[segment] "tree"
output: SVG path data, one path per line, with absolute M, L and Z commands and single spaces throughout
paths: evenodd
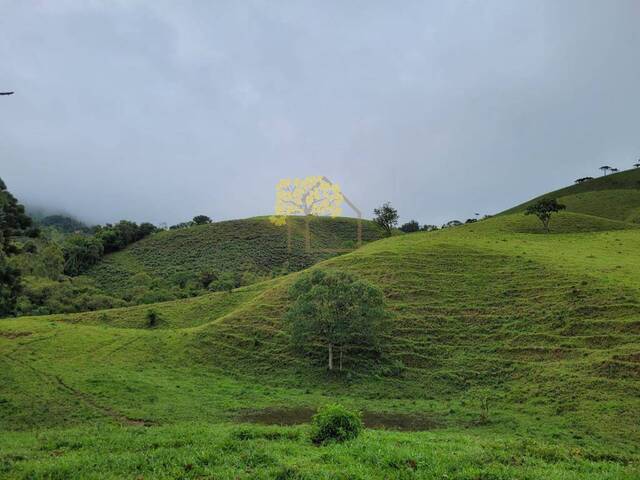
M 18 203 L 17 199 L 8 191 L 4 182 L 0 178 L 0 247 L 7 256 L 17 252 L 11 244 L 12 237 L 19 235 L 26 229 L 32 225 L 32 220 L 25 212 L 24 206 Z
M 633 166 L 636 168 L 640 168 L 640 158 Z
M 8 264 L 6 256 L 0 248 L 0 317 L 11 315 L 15 313 L 17 299 L 22 289 L 21 282 L 20 271 L 14 268 Z
M 374 213 L 375 217 L 374 217 L 373 221 L 383 228 L 387 235 L 390 236 L 393 228 L 397 225 L 399 217 L 397 210 L 393 208 L 389 202 L 385 202 L 380 208 L 375 208 Z
M 13 237 L 20 234 L 32 224 L 31 218 L 25 213 L 25 209 L 8 190 L 4 181 L 0 178 L 0 316 L 15 314 L 17 299 L 22 287 L 20 271 L 8 263 L 8 257 L 19 252 L 12 242 Z
M 198 215 L 193 218 L 192 222 L 196 225 L 201 225 L 208 224 L 212 223 L 212 222 L 211 218 L 205 215 Z
M 48 278 L 52 280 L 57 280 L 64 271 L 64 256 L 62 251 L 58 245 L 54 243 L 50 243 L 44 248 L 42 250 L 39 255 L 40 259 L 36 273 L 40 276 Z
M 575 183 L 578 184 L 584 183 L 588 181 L 593 180 L 593 177 L 588 176 L 586 177 L 579 178 L 575 180 Z
M 383 294 L 378 288 L 347 273 L 317 269 L 302 276 L 291 286 L 290 293 L 294 300 L 292 307 L 285 315 L 285 322 L 289 325 L 294 346 L 302 348 L 320 345 L 327 351 L 328 369 L 334 370 L 334 348 L 339 349 L 339 367 L 342 371 L 344 350 L 354 346 L 375 350 L 380 348 L 387 319 Z
M 602 171 L 605 177 L 607 175 L 607 171 L 611 169 L 611 167 L 607 165 L 605 165 L 598 168 Z
M 610 168 L 610 172 L 612 173 L 616 173 L 620 170 L 617 168 L 612 168 L 614 167 Z
M 102 242 L 97 238 L 92 236 L 76 235 L 71 235 L 65 242 L 62 247 L 64 258 L 64 273 L 73 276 L 78 275 L 91 266 L 99 262 L 104 252 L 104 248 Z
M 428 232 L 438 230 L 438 226 L 425 224 L 421 228 L 422 231 L 424 231 Z
M 528 206 L 525 212 L 525 215 L 536 215 L 543 224 L 546 232 L 549 233 L 549 224 L 552 214 L 560 211 L 566 209 L 566 206 L 558 203 L 556 199 L 548 198 L 544 198 Z
M 418 222 L 414 220 L 412 220 L 400 226 L 400 230 L 406 233 L 411 233 L 416 232 L 420 230 L 420 227 Z

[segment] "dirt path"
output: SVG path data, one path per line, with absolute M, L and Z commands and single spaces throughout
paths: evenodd
M 92 396 L 73 387 L 64 382 L 62 378 L 56 375 L 49 374 L 24 361 L 18 359 L 9 355 L 3 355 L 9 360 L 29 369 L 45 381 L 56 386 L 57 388 L 79 400 L 86 405 L 93 409 L 123 425 L 132 426 L 152 426 L 154 422 L 144 419 L 138 419 L 129 417 L 116 410 L 111 407 L 103 405 L 96 401 Z

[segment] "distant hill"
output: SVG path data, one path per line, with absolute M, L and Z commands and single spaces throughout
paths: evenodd
M 591 215 L 625 222 L 640 223 L 640 168 L 639 168 L 597 178 L 548 193 L 516 206 L 504 212 L 506 214 L 524 211 L 528 205 L 541 198 L 548 197 L 555 198 L 567 206 L 567 211 Z
M 84 231 L 88 230 L 88 226 L 79 220 L 70 216 L 61 214 L 52 215 L 46 216 L 38 220 L 38 225 L 45 227 L 53 227 L 65 233 L 71 233 L 79 231 Z
M 141 280 L 158 288 L 173 288 L 180 284 L 196 281 L 201 273 L 225 274 L 244 277 L 240 284 L 248 284 L 284 273 L 300 270 L 320 261 L 356 247 L 357 226 L 356 219 L 344 218 L 312 217 L 310 225 L 311 251 L 306 253 L 304 244 L 305 220 L 301 217 L 292 217 L 292 252 L 287 251 L 287 227 L 273 225 L 266 216 L 246 219 L 226 221 L 180 229 L 160 232 L 133 244 L 122 251 L 108 255 L 88 273 L 105 292 L 126 296 L 128 291 L 140 287 Z M 383 238 L 383 232 L 374 222 L 364 220 L 362 236 L 364 243 Z

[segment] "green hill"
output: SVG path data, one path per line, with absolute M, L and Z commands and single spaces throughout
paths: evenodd
M 3 320 L 0 324 L 0 437 L 0 470 L 10 478 L 107 478 L 137 475 L 150 478 L 271 478 L 630 479 L 639 477 L 640 357 L 640 230 L 622 222 L 573 213 L 560 214 L 552 223 L 554 234 L 544 235 L 535 220 L 518 213 L 436 232 L 408 234 L 370 243 L 357 251 L 323 261 L 313 267 L 345 270 L 367 278 L 383 290 L 394 319 L 389 348 L 382 363 L 370 363 L 346 353 L 347 375 L 329 377 L 320 363 L 292 351 L 281 319 L 289 304 L 287 289 L 299 272 L 236 290 L 152 305 L 161 320 L 156 328 L 146 328 L 146 306 L 78 314 Z M 388 429 L 419 428 L 422 432 L 368 431 L 363 438 L 346 445 L 317 448 L 307 441 L 305 426 L 254 426 L 237 424 L 254 418 L 289 424 L 308 418 L 307 409 L 336 400 L 365 411 Z M 149 246 L 128 258 L 153 258 Z
M 131 245 L 122 251 L 107 255 L 103 261 L 87 273 L 103 291 L 123 297 L 143 284 L 154 290 L 181 287 L 197 281 L 201 273 L 209 272 L 218 276 L 226 274 L 244 277 L 237 283 L 248 284 L 280 274 L 300 270 L 320 261 L 356 248 L 357 232 L 356 219 L 315 217 L 310 220 L 311 251 L 307 252 L 305 248 L 305 219 L 292 217 L 292 247 L 290 253 L 287 248 L 287 227 L 273 225 L 266 216 L 249 219 L 226 221 L 157 233 Z M 365 243 L 383 237 L 382 230 L 371 221 L 362 221 L 362 238 Z
M 601 177 L 545 194 L 515 207 L 504 212 L 506 214 L 524 211 L 528 205 L 541 198 L 547 197 L 554 198 L 567 206 L 567 211 L 592 215 L 627 222 L 640 223 L 640 169 L 635 169 Z

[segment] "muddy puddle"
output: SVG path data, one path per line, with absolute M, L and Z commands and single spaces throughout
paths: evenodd
M 442 422 L 431 416 L 412 413 L 394 413 L 367 411 L 363 411 L 363 420 L 366 427 L 374 429 L 382 429 L 402 431 L 420 431 L 431 430 L 442 426 Z M 299 408 L 268 408 L 260 410 L 253 410 L 243 411 L 236 417 L 236 421 L 269 425 L 277 425 L 288 426 L 309 423 L 317 409 L 301 407 Z

